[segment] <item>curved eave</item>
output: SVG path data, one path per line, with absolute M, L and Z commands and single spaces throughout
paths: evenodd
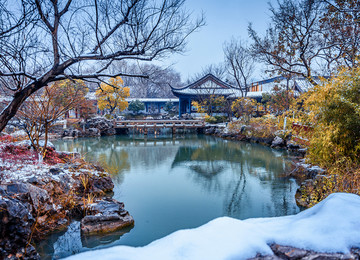
M 208 74 L 198 80 L 184 87 L 180 88 L 173 88 L 170 84 L 171 89 L 173 90 L 177 90 L 192 89 L 196 86 L 202 84 L 208 80 L 210 80 L 214 82 L 218 85 L 222 87 L 224 89 L 237 89 L 227 83 L 219 79 L 213 75 L 212 74 Z

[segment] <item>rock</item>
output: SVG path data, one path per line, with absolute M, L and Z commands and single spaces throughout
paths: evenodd
M 102 177 L 93 177 L 91 178 L 92 186 L 92 191 L 90 192 L 95 193 L 110 192 L 113 190 L 114 186 L 114 185 L 110 177 L 108 176 L 104 176 Z
M 297 150 L 301 147 L 293 141 L 288 141 L 287 144 L 287 148 L 290 150 Z
M 40 258 L 33 246 L 28 244 L 31 233 L 31 227 L 35 221 L 30 212 L 31 206 L 27 203 L 11 197 L 1 188 L 0 205 L 0 259 L 40 259 Z
M 58 153 L 58 157 L 61 159 L 79 159 L 81 158 L 81 154 L 77 152 L 71 152 L 61 151 L 56 152 Z
M 299 148 L 297 152 L 303 156 L 305 156 L 306 152 L 307 152 L 307 148 L 300 148 L 300 150 Z
M 228 135 L 230 132 L 229 128 L 227 127 L 225 127 L 222 131 L 223 136 L 224 135 Z
M 271 250 L 273 251 L 274 255 L 268 255 L 264 256 L 262 255 L 258 255 L 250 260 L 276 260 L 281 259 L 296 260 L 300 259 L 304 260 L 325 259 L 331 260 L 340 259 L 359 259 L 358 249 L 351 249 L 350 253 L 346 254 L 340 253 L 321 253 L 289 246 L 284 246 L 276 244 L 272 244 L 274 245 L 270 245 Z
M 116 134 L 116 130 L 114 128 L 111 128 L 101 131 L 101 135 L 104 136 L 110 135 L 114 135 Z
M 125 210 L 124 209 L 124 204 L 115 200 L 109 199 L 107 200 L 102 200 L 92 204 L 88 207 L 88 213 L 94 215 L 98 214 L 107 215 L 117 214 L 122 215 L 126 215 L 127 211 Z
M 85 135 L 88 136 L 112 135 L 116 134 L 114 127 L 113 121 L 107 119 L 102 117 L 98 117 L 90 119 L 89 119 L 84 123 L 83 123 L 79 126 L 87 130 L 85 130 Z
M 102 117 L 95 117 L 97 118 L 88 119 L 85 124 L 85 126 L 87 129 L 94 128 L 98 129 L 101 131 L 103 131 L 110 128 L 113 128 L 113 123 L 112 121 Z
M 39 183 L 39 179 L 36 177 L 34 176 L 28 179 L 27 180 L 28 183 L 34 184 L 38 184 Z
M 96 128 L 90 128 L 85 130 L 85 135 L 91 137 L 96 137 L 101 135 L 100 132 L 100 130 Z
M 281 137 L 277 136 L 276 136 L 272 142 L 271 147 L 275 148 L 276 147 L 283 147 L 285 146 L 285 142 Z
M 53 167 L 49 169 L 49 173 L 54 175 L 58 175 L 60 173 L 64 171 L 60 168 L 56 167 Z
M 281 260 L 283 259 L 275 255 L 261 256 L 263 255 L 257 255 L 257 256 L 253 258 L 249 258 L 248 260 Z
M 66 137 L 61 137 L 65 140 L 70 140 L 74 139 L 74 137 L 68 136 L 64 136 Z
M 38 206 L 42 205 L 50 199 L 49 195 L 47 191 L 31 184 L 27 183 L 12 183 L 10 184 L 6 184 L 0 185 L 0 187 L 6 191 L 9 195 L 15 195 L 20 197 L 21 198 L 25 199 L 27 198 L 30 203 L 31 203 L 35 210 L 35 211 L 40 207 Z
M 116 214 L 111 214 L 113 215 L 88 216 L 84 217 L 81 221 L 81 230 L 82 234 L 86 235 L 90 235 L 94 234 L 103 233 L 113 232 L 129 226 L 131 226 L 135 223 L 133 219 L 129 214 L 123 217 Z
M 62 137 L 64 138 L 66 137 L 75 138 L 83 136 L 82 132 L 79 130 L 74 128 L 71 128 L 63 130 Z
M 181 119 L 190 120 L 194 119 L 193 118 L 191 114 L 185 113 L 187 114 L 182 114 L 181 117 Z
M 215 132 L 215 127 L 210 127 L 205 130 L 205 134 L 210 135 L 214 134 Z
M 82 234 L 87 235 L 112 232 L 130 226 L 134 225 L 134 220 L 130 214 L 124 209 L 124 204 L 113 200 L 102 200 L 87 206 L 87 214 L 81 221 L 81 230 Z
M 274 244 L 270 246 L 275 255 L 281 258 L 290 259 L 300 259 L 308 255 L 308 251 L 301 249 L 296 248 L 288 246 L 285 246 Z
M 5 132 L 9 134 L 14 133 L 16 130 L 16 126 L 9 124 L 5 127 L 4 132 Z
M 240 133 L 244 133 L 246 131 L 247 127 L 247 125 L 242 125 L 240 129 Z
M 307 176 L 310 178 L 314 178 L 318 175 L 322 174 L 326 171 L 318 166 L 312 166 L 308 168 L 307 169 Z
M 250 142 L 258 143 L 270 146 L 272 144 L 273 138 L 264 138 L 249 136 L 246 137 L 250 140 Z
M 323 169 L 318 166 L 312 166 L 311 164 L 301 163 L 297 163 L 296 165 L 298 168 L 298 172 L 302 174 L 307 178 L 309 179 L 313 179 L 318 175 L 324 174 L 325 170 L 326 169 Z

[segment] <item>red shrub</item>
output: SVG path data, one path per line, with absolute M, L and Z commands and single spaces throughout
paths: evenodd
M 0 142 L 2 142 L 6 143 L 14 141 L 14 138 L 10 135 L 0 135 Z
M 44 162 L 50 165 L 54 165 L 58 163 L 64 163 L 64 160 L 60 158 L 59 154 L 53 149 L 51 148 L 47 148 L 46 157 L 45 155 Z
M 25 147 L 20 146 L 16 146 L 12 144 L 7 144 L 2 150 L 0 154 L 0 158 L 4 161 L 20 162 L 25 161 L 31 161 L 35 163 L 37 161 L 38 157 L 37 153 L 34 151 L 30 150 Z

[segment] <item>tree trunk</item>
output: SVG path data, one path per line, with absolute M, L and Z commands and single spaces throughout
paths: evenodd
M 14 96 L 12 101 L 6 106 L 0 114 L 0 132 L 2 132 L 10 120 L 14 117 L 21 106 L 28 97 L 38 90 L 45 86 L 53 79 L 54 79 L 54 74 L 59 74 L 64 70 L 56 70 L 53 68 L 50 70 L 40 78 L 25 87 L 25 88 L 18 92 L 16 92 Z
M 20 107 L 24 102 L 33 92 L 34 91 L 27 91 L 23 90 L 22 92 L 16 93 L 13 99 L 0 114 L 0 132 L 2 132 L 10 120 L 15 116 L 17 112 Z

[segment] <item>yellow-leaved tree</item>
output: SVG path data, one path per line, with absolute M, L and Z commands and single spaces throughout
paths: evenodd
M 250 98 L 242 97 L 241 98 L 237 98 L 232 104 L 231 108 L 236 117 L 238 118 L 242 117 L 244 119 L 245 123 L 249 123 L 251 116 L 254 112 L 255 112 L 257 104 L 256 100 Z
M 315 87 L 307 93 L 304 101 L 304 105 L 308 112 L 307 115 L 308 121 L 313 127 L 313 134 L 310 143 L 308 154 L 313 163 L 319 164 L 320 166 L 327 167 L 335 162 L 345 158 L 360 163 L 360 159 L 359 155 L 360 149 L 360 66 L 349 70 L 344 69 L 339 72 L 338 76 L 326 81 L 321 85 Z
M 125 99 L 130 96 L 130 90 L 128 87 L 124 87 L 124 83 L 121 77 L 117 77 L 115 78 L 111 78 L 108 83 L 102 83 L 99 89 L 95 93 L 97 97 L 98 107 L 101 111 L 107 109 L 110 115 L 117 109 L 121 111 L 125 110 L 128 106 L 128 102 Z
M 360 67 L 355 67 L 351 69 L 341 69 L 337 76 L 323 81 L 321 84 L 313 88 L 307 93 L 303 94 L 303 114 L 299 112 L 301 123 L 309 128 L 309 145 L 306 157 L 312 163 L 327 169 L 327 175 L 317 175 L 314 181 L 314 185 L 302 185 L 299 190 L 301 195 L 299 198 L 303 201 L 312 205 L 324 199 L 330 194 L 334 192 L 347 192 L 360 194 L 360 87 Z

